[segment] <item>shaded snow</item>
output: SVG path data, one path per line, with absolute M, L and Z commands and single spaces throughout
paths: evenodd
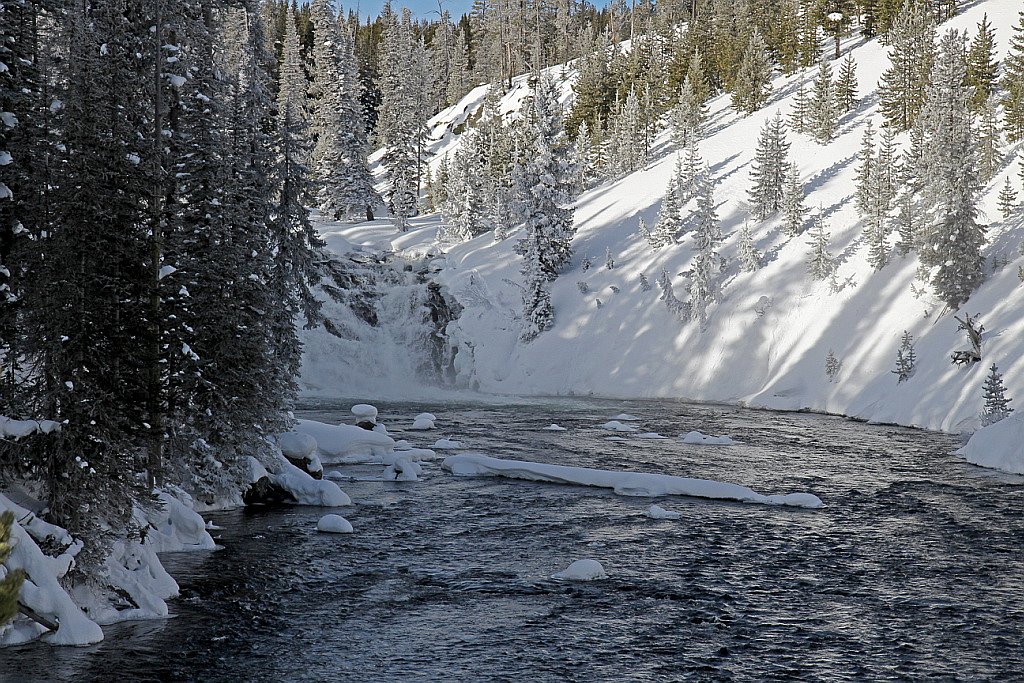
M 973 434 L 966 445 L 957 451 L 963 457 L 970 463 L 1015 474 L 1024 474 L 1024 414 L 1015 413 L 991 425 L 982 428 Z

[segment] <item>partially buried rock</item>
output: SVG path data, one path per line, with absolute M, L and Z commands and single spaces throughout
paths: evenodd
M 357 404 L 351 407 L 352 414 L 357 418 L 356 426 L 371 431 L 377 427 L 377 421 L 378 411 L 376 407 L 369 404 Z
M 323 475 L 323 468 L 319 458 L 315 453 L 318 445 L 314 437 L 308 434 L 297 432 L 288 432 L 279 435 L 278 440 L 282 453 L 293 465 L 307 472 L 315 479 L 321 479 Z
M 573 562 L 564 570 L 553 575 L 551 578 L 567 580 L 587 581 L 608 578 L 602 566 L 598 561 L 591 559 L 581 559 Z
M 670 519 L 678 519 L 682 516 L 679 512 L 671 511 L 665 509 L 657 505 L 651 505 L 648 509 L 645 514 L 652 519 L 659 519 L 663 520 Z
M 267 476 L 263 476 L 251 485 L 242 495 L 243 504 L 247 506 L 262 505 L 280 505 L 297 502 L 295 496 L 284 488 L 275 483 Z
M 350 522 L 339 515 L 333 514 L 324 515 L 318 522 L 317 527 L 318 531 L 326 533 L 353 533 L 353 528 Z

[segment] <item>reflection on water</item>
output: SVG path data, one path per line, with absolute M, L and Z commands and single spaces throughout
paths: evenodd
M 0 681 L 200 680 L 204 681 L 563 680 L 748 680 L 1009 679 L 1024 676 L 1024 480 L 972 468 L 950 454 L 957 444 L 951 437 L 805 414 L 778 414 L 659 401 L 550 400 L 511 405 L 380 405 L 383 420 L 395 432 L 425 408 L 438 415 L 439 431 L 399 435 L 425 447 L 444 434 L 491 455 L 597 467 L 668 473 L 732 481 L 764 493 L 815 492 L 827 508 L 811 511 L 685 499 L 627 499 L 602 490 L 493 479 L 457 479 L 428 464 L 422 482 L 353 481 L 342 485 L 358 505 L 343 512 L 357 531 L 348 537 L 316 533 L 320 509 L 290 508 L 215 514 L 223 551 L 163 556 L 182 588 L 170 619 L 110 626 L 104 643 L 84 649 L 57 649 L 38 644 L 0 651 Z M 730 435 L 745 445 L 732 447 L 685 446 L 676 440 L 615 442 L 593 427 L 624 411 L 639 416 L 642 429 L 674 437 L 691 430 Z M 579 584 L 553 581 L 550 575 L 583 556 L 601 560 L 609 580 Z M 683 514 L 680 520 L 653 521 L 642 514 L 652 501 Z M 344 406 L 319 406 L 305 415 L 326 420 L 348 419 Z M 381 466 L 343 468 L 354 477 L 380 474 Z M 540 431 L 552 421 L 569 428 L 567 432 Z

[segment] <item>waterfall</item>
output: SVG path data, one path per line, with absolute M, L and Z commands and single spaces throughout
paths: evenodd
M 300 333 L 305 347 L 299 381 L 302 390 L 306 395 L 347 397 L 372 396 L 381 398 L 427 396 L 439 386 L 449 386 L 453 383 L 455 351 L 450 345 L 444 328 L 457 317 L 460 309 L 430 277 L 426 262 L 408 261 L 396 257 L 349 254 L 331 260 L 321 287 L 324 321 L 322 326 Z

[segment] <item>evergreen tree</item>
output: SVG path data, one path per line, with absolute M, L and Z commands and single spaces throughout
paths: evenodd
M 912 336 L 908 331 L 904 331 L 901 340 L 901 344 L 897 352 L 896 368 L 892 372 L 898 376 L 898 384 L 908 380 L 914 373 L 916 366 L 916 353 Z
M 811 126 L 811 103 L 805 86 L 805 82 L 801 75 L 797 91 L 794 97 L 793 104 L 790 114 L 790 125 L 796 132 L 805 133 L 809 131 Z
M 906 2 L 887 35 L 890 48 L 891 67 L 883 73 L 880 87 L 881 107 L 887 126 L 904 132 L 911 128 L 925 100 L 925 91 L 935 57 L 935 30 L 933 21 L 924 2 Z
M 856 194 L 855 205 L 859 215 L 863 217 L 867 215 L 869 210 L 871 188 L 870 183 L 875 163 L 875 149 L 874 140 L 875 130 L 871 121 L 869 119 L 862 138 L 862 145 L 858 157 L 860 162 L 856 171 Z
M 761 131 L 751 170 L 751 188 L 749 197 L 754 217 L 758 220 L 764 220 L 778 209 L 782 202 L 783 187 L 788 166 L 788 153 L 790 145 L 786 137 L 786 126 L 779 111 L 775 116 L 766 122 Z
M 795 236 L 803 232 L 807 210 L 804 204 L 805 195 L 803 185 L 800 180 L 799 170 L 795 163 L 790 163 L 787 174 L 786 181 L 783 187 L 782 206 L 784 231 L 791 236 Z
M 840 68 L 836 85 L 836 94 L 837 102 L 840 112 L 848 112 L 852 110 L 857 101 L 857 91 L 858 83 L 856 74 L 857 70 L 857 65 L 855 59 L 849 53 L 842 63 Z
M 888 236 L 891 231 L 888 220 L 889 206 L 885 194 L 885 182 L 880 164 L 874 164 L 871 169 L 870 175 L 868 179 L 865 239 L 869 247 L 868 261 L 871 266 L 878 270 L 884 267 L 888 259 L 889 249 Z
M 842 363 L 835 355 L 833 350 L 830 348 L 827 354 L 825 364 L 825 372 L 830 382 L 834 382 L 837 378 L 840 371 Z
M 815 80 L 811 103 L 810 122 L 810 130 L 817 141 L 821 144 L 826 144 L 834 138 L 838 127 L 839 109 L 831 64 L 827 61 L 823 61 L 820 65 L 818 75 Z
M 1005 92 L 1002 101 L 1004 109 L 1004 128 L 1009 142 L 1017 142 L 1024 139 L 1024 11 L 1020 11 L 1018 24 L 1014 27 L 1008 52 L 1003 65 L 1002 86 Z
M 587 189 L 596 175 L 593 148 L 593 142 L 586 119 L 580 123 L 573 148 L 573 157 L 576 169 L 576 189 L 578 193 Z
M 748 223 L 745 222 L 740 234 L 739 247 L 739 256 L 743 272 L 754 272 L 760 268 L 762 260 L 762 256 L 756 249 L 750 232 Z
M 671 314 L 679 320 L 687 320 L 690 316 L 689 308 L 686 303 L 678 299 L 674 293 L 670 277 L 667 271 L 663 270 L 656 283 L 661 291 L 659 299 L 665 301 L 666 307 Z
M 606 262 L 605 260 L 606 269 L 609 270 L 614 269 L 615 265 L 615 262 L 609 247 L 606 247 Z
M 985 13 L 981 22 L 977 24 L 978 31 L 971 44 L 967 59 L 967 85 L 972 86 L 974 90 L 971 103 L 975 111 L 980 113 L 981 109 L 993 94 L 997 86 L 999 73 L 999 65 L 995 52 L 996 48 L 995 33 Z
M 691 136 L 685 153 L 681 159 L 677 154 L 675 172 L 680 202 L 684 203 L 690 200 L 694 195 L 696 178 L 704 164 L 699 153 L 696 136 Z
M 978 157 L 978 172 L 981 183 L 988 183 L 997 173 L 1002 161 L 1002 138 L 998 112 L 998 103 L 996 95 L 992 95 L 978 108 L 977 131 Z
M 767 52 L 767 48 L 759 31 L 755 29 L 751 34 L 742 60 L 739 66 L 733 86 L 732 104 L 737 110 L 746 114 L 752 113 L 766 104 L 771 92 L 772 65 Z
M 679 150 L 689 145 L 689 136 L 700 136 L 701 130 L 708 113 L 706 105 L 699 98 L 688 77 L 684 81 L 677 104 L 673 109 L 670 116 L 673 140 Z
M 1002 377 L 998 370 L 997 366 L 994 362 L 983 386 L 984 392 L 984 406 L 981 423 L 985 426 L 990 425 L 1005 419 L 1014 409 L 1008 405 L 1013 400 L 1007 397 Z
M 665 194 L 662 200 L 656 224 L 649 237 L 649 242 L 656 251 L 664 246 L 674 244 L 681 231 L 682 225 L 681 208 L 677 176 L 673 174 L 666 189 Z
M 923 266 L 937 269 L 931 280 L 936 293 L 953 309 L 966 300 L 983 279 L 983 263 L 981 248 L 984 242 L 984 227 L 976 222 L 976 202 L 979 191 L 977 151 L 969 106 L 971 89 L 964 84 L 966 67 L 962 37 L 957 31 L 951 31 L 943 36 L 938 57 L 927 92 L 927 103 L 921 114 L 922 129 L 925 133 L 921 161 L 922 196 L 928 221 L 920 237 L 920 255 Z
M 1016 208 L 1016 203 L 1018 195 L 1011 184 L 1009 176 L 1006 176 L 1003 187 L 1001 189 L 998 196 L 998 206 L 1004 219 L 1008 218 Z
M 809 273 L 812 279 L 824 281 L 834 278 L 837 265 L 834 257 L 828 250 L 828 245 L 831 239 L 829 232 L 825 228 L 822 217 L 818 216 L 815 220 L 815 225 L 811 232 L 809 242 L 811 249 L 807 260 Z
M 696 209 L 693 219 L 693 229 L 696 253 L 691 267 L 690 294 L 689 308 L 691 315 L 697 319 L 702 327 L 707 323 L 707 307 L 718 297 L 720 290 L 717 274 L 721 268 L 721 260 L 716 249 L 722 238 L 714 206 L 713 187 L 709 169 L 705 166 L 698 175 L 695 191 Z
M 554 85 L 548 76 L 542 75 L 537 82 L 532 103 L 530 131 L 535 152 L 524 168 L 524 186 L 531 189 L 524 201 L 524 236 L 516 246 L 516 251 L 525 258 L 522 271 L 526 284 L 524 303 L 524 317 L 526 324 L 522 337 L 525 342 L 531 340 L 551 326 L 554 317 L 546 284 L 555 279 L 559 271 L 571 258 L 571 241 L 574 234 L 573 209 L 564 207 L 571 201 L 573 168 L 568 161 L 569 147 L 562 126 L 562 118 Z
M 18 598 L 20 589 L 24 579 L 24 574 L 19 570 L 8 571 L 0 581 L 0 629 L 13 620 L 18 611 Z M 0 515 L 0 567 L 6 562 L 13 546 L 11 542 L 11 528 L 14 523 L 13 513 L 6 511 Z
M 875 162 L 879 169 L 879 190 L 884 204 L 887 208 L 891 208 L 899 190 L 898 178 L 900 171 L 897 160 L 896 133 L 892 128 L 885 128 L 882 132 L 877 157 Z

